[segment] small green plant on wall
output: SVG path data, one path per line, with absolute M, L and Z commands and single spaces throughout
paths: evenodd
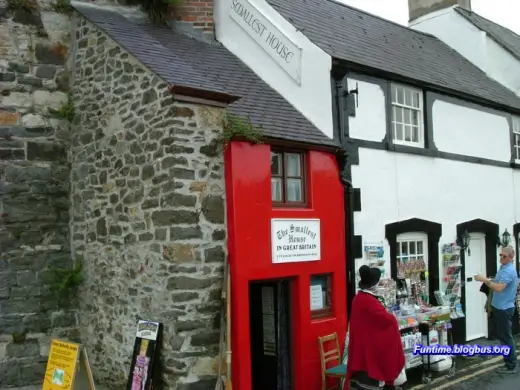
M 55 0 L 51 3 L 51 7 L 55 12 L 63 14 L 70 14 L 73 10 L 73 9 L 71 5 L 70 0 Z
M 82 271 L 83 263 L 82 259 L 77 259 L 73 268 L 69 269 L 57 268 L 51 270 L 48 280 L 50 291 L 55 295 L 57 306 L 61 308 L 67 307 L 73 299 L 77 297 L 77 292 L 79 287 L 83 281 L 83 276 Z
M 75 117 L 75 106 L 73 101 L 70 95 L 69 94 L 68 100 L 57 110 L 56 110 L 49 108 L 50 113 L 56 117 L 62 119 L 68 120 L 69 122 L 73 122 L 73 121 Z
M 130 5 L 136 5 L 140 6 L 143 11 L 148 15 L 151 21 L 157 24 L 164 24 L 167 22 L 169 15 L 171 15 L 174 7 L 182 4 L 184 0 L 129 0 L 126 2 Z
M 224 122 L 223 131 L 219 140 L 224 148 L 234 139 L 239 139 L 248 141 L 255 144 L 262 143 L 262 132 L 260 127 L 253 124 L 250 117 L 242 118 L 236 115 L 227 112 Z

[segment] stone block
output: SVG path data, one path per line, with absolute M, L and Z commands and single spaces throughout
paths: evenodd
M 21 271 L 16 273 L 17 277 L 17 284 L 20 286 L 34 285 L 37 284 L 37 279 L 36 272 L 32 271 Z
M 67 155 L 65 150 L 63 146 L 52 143 L 43 143 L 27 142 L 27 160 L 32 161 L 62 161 L 66 160 Z
M 18 77 L 17 81 L 19 85 L 26 85 L 39 88 L 43 87 L 43 83 L 42 80 L 36 77 L 26 76 L 21 76 L 23 77 Z
M 35 49 L 35 54 L 36 58 L 39 62 L 43 64 L 58 65 L 65 65 L 66 60 L 68 51 L 67 47 L 59 43 L 53 45 L 49 45 L 41 43 L 37 43 Z
M 203 379 L 199 379 L 195 381 L 186 383 L 183 383 L 179 385 L 178 390 L 214 390 L 216 385 L 217 379 L 215 378 L 211 378 L 209 379 L 205 378 Z
M 21 382 L 20 381 L 20 377 L 19 366 L 17 363 L 9 362 L 0 362 L 0 387 L 12 387 L 19 386 Z
M 49 65 L 40 65 L 42 66 L 38 66 L 35 76 L 44 79 L 54 79 L 55 75 L 56 75 L 57 69 L 55 66 Z
M 0 160 L 20 160 L 25 159 L 25 151 L 22 149 L 0 149 Z
M 214 195 L 209 195 L 204 197 L 202 201 L 202 212 L 204 216 L 209 222 L 217 224 L 225 224 L 225 207 L 224 200 L 222 196 Z
M 66 93 L 58 91 L 51 92 L 47 91 L 39 90 L 34 92 L 33 96 L 34 98 L 34 105 L 38 106 L 50 108 L 55 110 L 59 110 L 63 105 L 67 103 L 68 97 Z
M 4 110 L 0 110 L 0 126 L 10 126 L 18 124 L 19 116 L 17 112 L 8 111 Z
M 30 314 L 35 313 L 40 311 L 40 304 L 38 300 L 30 299 L 19 298 L 15 299 L 11 298 L 11 299 L 4 301 L 0 301 L 0 309 L 3 314 Z
M 30 108 L 33 104 L 33 99 L 31 94 L 23 92 L 12 92 L 7 96 L 3 96 L 0 98 L 0 102 L 4 107 L 13 108 Z
M 200 227 L 181 227 L 175 226 L 171 228 L 171 240 L 182 240 L 201 239 L 203 236 Z
M 192 335 L 191 340 L 191 346 L 198 347 L 207 347 L 211 345 L 218 344 L 220 337 L 220 332 L 215 330 L 204 330 L 196 334 Z
M 161 198 L 161 206 L 166 208 L 173 207 L 195 207 L 197 201 L 197 197 L 193 195 L 187 195 L 176 193 L 171 193 L 166 195 Z
M 40 295 L 40 290 L 39 286 L 25 286 L 21 287 L 11 287 L 11 298 L 25 298 L 30 299 L 34 297 L 36 297 Z
M 163 249 L 163 258 L 168 261 L 176 263 L 193 262 L 195 259 L 194 253 L 194 249 L 193 245 L 187 244 L 173 243 L 175 244 L 165 245 Z
M 16 75 L 13 73 L 0 73 L 0 82 L 11 82 L 16 80 Z
M 208 263 L 224 263 L 225 259 L 225 253 L 222 246 L 217 246 L 215 247 L 206 249 L 204 252 L 205 262 Z
M 179 210 L 163 210 L 159 211 L 154 211 L 152 214 L 152 220 L 155 226 L 169 226 L 175 224 L 196 224 L 199 218 L 198 213 L 193 211 Z
M 72 327 L 77 326 L 75 313 L 71 312 L 67 312 L 69 313 L 61 313 L 57 314 L 52 317 L 52 326 L 54 327 L 61 328 L 68 327 Z
M 175 276 L 168 279 L 167 285 L 167 289 L 171 291 L 172 290 L 192 290 L 203 289 L 207 288 L 213 284 L 213 280 L 208 278 L 203 279 L 199 278 L 195 278 L 187 276 Z
M 20 368 L 20 376 L 22 379 L 24 384 L 40 384 L 45 374 L 46 363 L 31 363 L 33 364 L 22 365 Z
M 39 356 L 40 350 L 39 344 L 37 340 L 33 339 L 29 339 L 21 343 L 10 342 L 6 347 L 6 353 L 7 357 L 12 358 L 19 358 L 34 357 Z

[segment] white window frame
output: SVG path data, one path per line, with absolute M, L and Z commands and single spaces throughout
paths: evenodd
M 515 162 L 520 163 L 520 117 L 516 116 L 513 116 L 512 119 L 513 141 L 513 150 Z
M 391 114 L 391 124 L 392 140 L 394 144 L 424 148 L 425 144 L 424 123 L 424 115 L 423 92 L 422 90 L 405 85 L 395 83 L 391 83 L 391 94 L 390 98 L 392 111 Z M 399 108 L 407 110 L 412 110 L 418 112 L 418 141 L 416 142 L 396 139 L 396 124 L 400 124 L 403 125 L 403 135 L 404 133 L 404 125 L 410 125 L 409 123 L 405 123 L 404 117 L 401 122 L 396 122 L 396 108 Z M 394 88 L 398 89 L 402 89 L 406 92 L 407 91 L 418 94 L 418 107 L 416 107 L 402 103 L 398 103 L 395 95 L 394 97 Z
M 428 235 L 423 232 L 411 232 L 409 233 L 405 233 L 397 235 L 396 240 L 396 250 L 399 245 L 399 256 L 396 252 L 396 261 L 399 261 L 401 258 L 401 243 L 406 242 L 422 242 L 423 249 L 423 253 L 422 255 L 428 271 Z M 412 255 L 416 257 L 421 256 L 418 254 Z M 410 258 L 410 255 L 406 256 Z

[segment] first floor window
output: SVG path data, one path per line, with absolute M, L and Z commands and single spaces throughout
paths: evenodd
M 295 152 L 271 151 L 271 184 L 272 200 L 274 204 L 285 205 L 302 205 L 306 203 L 305 184 L 305 173 L 304 154 Z
M 310 291 L 310 296 L 311 318 L 319 318 L 326 317 L 330 315 L 332 311 L 331 296 L 331 274 L 325 275 L 315 275 L 311 276 Z
M 423 106 L 422 91 L 409 87 L 394 84 L 391 88 L 392 123 L 393 143 L 420 147 L 424 146 Z
M 517 162 L 519 162 L 520 160 L 520 117 L 513 117 L 513 131 L 514 153 L 514 157 Z

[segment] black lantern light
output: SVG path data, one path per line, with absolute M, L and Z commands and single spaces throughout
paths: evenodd
M 506 229 L 502 235 L 502 238 L 498 237 L 498 246 L 502 246 L 505 247 L 509 245 L 511 241 L 511 235 Z
M 464 251 L 468 250 L 468 255 L 469 257 L 471 253 L 469 247 L 471 237 L 467 230 L 465 230 L 462 236 L 457 238 L 456 242 L 459 247 Z

